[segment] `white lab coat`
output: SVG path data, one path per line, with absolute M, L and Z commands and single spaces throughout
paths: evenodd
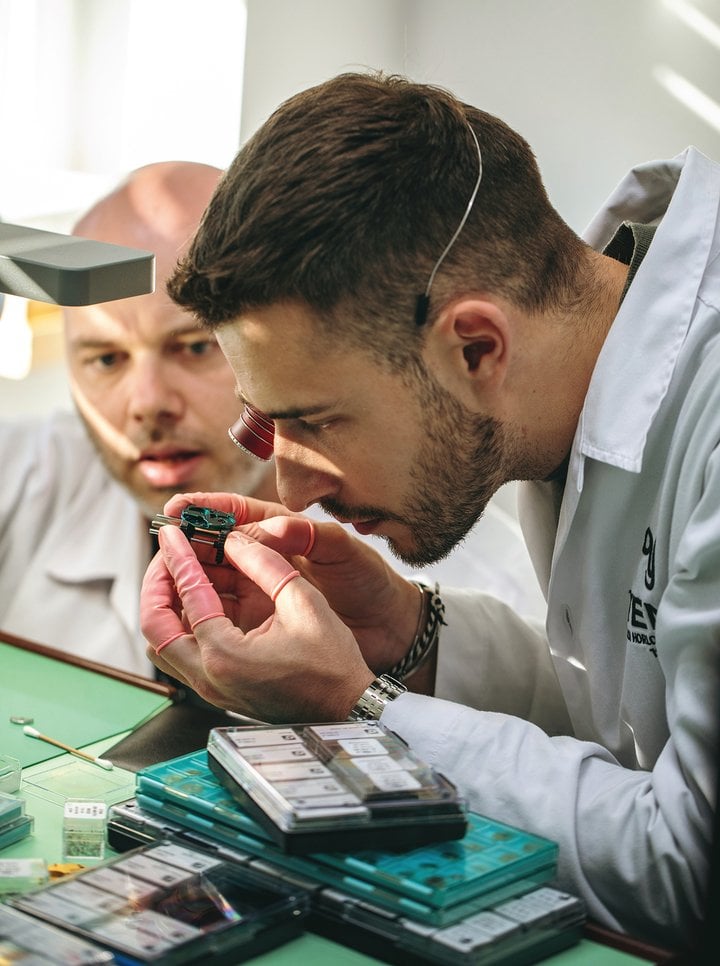
M 145 656 L 145 643 L 139 629 L 139 588 L 152 551 L 146 522 L 132 497 L 108 475 L 76 414 L 63 412 L 48 419 L 0 424 L 0 630 L 56 647 L 61 650 L 148 677 L 154 677 L 154 668 Z
M 436 698 L 407 694 L 390 704 L 381 719 L 459 785 L 473 809 L 554 839 L 560 844 L 559 882 L 587 900 L 589 914 L 604 924 L 671 945 L 691 941 L 702 913 L 715 799 L 720 700 L 720 167 L 691 148 L 673 160 L 643 165 L 629 174 L 587 231 L 587 241 L 601 251 L 623 220 L 659 224 L 653 242 L 623 302 L 598 359 L 575 436 L 561 505 L 550 484 L 526 484 L 521 495 L 521 519 L 540 581 L 548 593 L 547 639 L 525 626 L 504 608 L 483 595 L 444 589 L 448 625 L 441 633 Z

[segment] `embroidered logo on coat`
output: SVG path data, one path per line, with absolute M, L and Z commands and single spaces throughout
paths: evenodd
M 655 584 L 655 540 L 651 530 L 647 527 L 644 537 L 642 552 L 647 558 L 644 581 L 646 589 L 652 590 Z
M 627 615 L 627 641 L 648 650 L 657 657 L 655 630 L 657 613 L 657 607 L 649 601 L 629 590 L 629 599 Z M 655 558 L 656 542 L 651 530 L 647 528 L 643 537 L 642 553 L 645 558 L 644 586 L 648 590 L 652 590 L 655 585 Z
M 627 619 L 627 640 L 632 643 L 647 647 L 657 657 L 655 637 L 655 628 L 657 611 L 656 607 L 635 594 L 630 589 Z

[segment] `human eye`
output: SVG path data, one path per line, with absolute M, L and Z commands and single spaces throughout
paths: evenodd
M 101 372 L 111 372 L 118 369 L 125 357 L 124 353 L 114 350 L 92 352 L 85 355 L 82 361 L 85 366 L 91 369 Z
M 336 419 L 326 417 L 318 420 L 311 420 L 304 418 L 299 418 L 294 421 L 299 432 L 312 436 L 317 436 L 329 430 L 335 424 Z
M 186 349 L 189 355 L 194 356 L 202 356 L 207 355 L 212 352 L 219 349 L 217 342 L 213 339 L 207 339 L 203 340 L 196 340 L 186 344 Z
M 214 338 L 191 338 L 187 339 L 181 339 L 174 345 L 172 350 L 179 356 L 191 362 L 197 361 L 214 360 L 219 356 L 221 351 L 218 344 Z

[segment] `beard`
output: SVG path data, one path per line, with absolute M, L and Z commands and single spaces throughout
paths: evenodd
M 374 506 L 349 507 L 332 500 L 321 500 L 321 507 L 330 514 L 348 519 L 360 518 L 399 522 L 411 532 L 413 543 L 408 546 L 391 537 L 385 537 L 392 552 L 402 563 L 414 567 L 430 565 L 448 556 L 465 537 L 482 515 L 491 497 L 508 478 L 504 475 L 507 452 L 507 435 L 504 425 L 498 420 L 469 411 L 424 368 L 422 374 L 413 377 L 422 414 L 422 443 L 408 472 L 409 493 L 399 514 Z

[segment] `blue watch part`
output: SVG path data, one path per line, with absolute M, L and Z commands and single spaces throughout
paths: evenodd
M 213 546 L 216 551 L 215 563 L 219 564 L 223 561 L 225 539 L 235 526 L 237 520 L 233 514 L 207 507 L 194 504 L 190 504 L 182 510 L 180 517 L 173 517 L 162 514 L 158 514 L 152 519 L 149 531 L 151 535 L 157 535 L 160 527 L 166 525 L 178 526 L 186 536 L 191 541 Z
M 211 508 L 190 504 L 181 511 L 181 528 L 199 528 L 207 531 L 228 532 L 233 529 L 237 521 L 233 514 Z

